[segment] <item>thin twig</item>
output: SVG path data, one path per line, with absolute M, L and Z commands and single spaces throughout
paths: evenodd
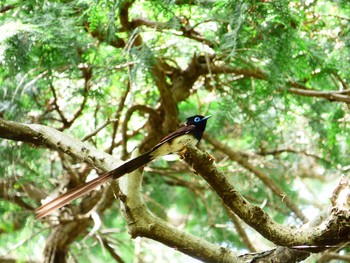
M 114 142 L 116 137 L 119 124 L 119 121 L 121 113 L 124 107 L 127 96 L 128 96 L 131 89 L 131 84 L 130 79 L 127 84 L 127 88 L 120 101 L 117 109 L 115 113 L 114 118 L 116 121 L 114 122 L 112 135 L 110 149 L 109 147 L 108 153 L 110 153 L 111 154 L 114 148 Z
M 113 122 L 114 123 L 118 121 L 118 119 L 106 119 L 108 120 L 93 131 L 90 133 L 84 136 L 81 140 L 81 141 L 85 141 L 89 139 L 95 135 L 100 131 L 110 124 L 111 123 Z

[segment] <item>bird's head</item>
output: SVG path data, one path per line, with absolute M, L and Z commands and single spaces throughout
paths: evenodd
M 205 129 L 207 120 L 211 117 L 211 115 L 207 116 L 197 115 L 193 115 L 195 116 L 188 117 L 187 120 L 186 124 L 187 126 L 191 125 L 195 125 L 198 128 L 202 129 L 203 132 Z

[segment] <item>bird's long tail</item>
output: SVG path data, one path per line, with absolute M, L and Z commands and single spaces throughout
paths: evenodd
M 123 164 L 115 169 L 108 172 L 97 178 L 83 184 L 59 196 L 38 208 L 35 210 L 36 215 L 36 219 L 42 218 L 76 199 L 80 197 L 101 185 L 113 179 L 117 179 L 124 175 L 133 171 L 153 160 L 152 156 L 151 151 L 148 152 L 133 159 Z

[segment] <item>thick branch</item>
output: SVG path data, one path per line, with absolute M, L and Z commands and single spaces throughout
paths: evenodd
M 202 260 L 205 262 L 238 262 L 236 263 L 242 262 L 234 253 L 227 249 L 210 243 L 202 239 L 189 234 L 180 230 L 151 213 L 146 207 L 141 194 L 141 188 L 142 176 L 138 170 L 125 176 L 120 179 L 120 188 L 124 195 L 120 197 L 123 203 L 123 212 L 128 224 L 129 232 L 132 237 L 140 236 L 147 237 L 162 243 L 192 257 Z
M 0 13 L 4 13 L 15 8 L 17 6 L 13 5 L 6 5 L 1 7 L 0 8 Z
M 84 143 L 76 139 L 53 128 L 47 126 L 36 124 L 23 124 L 5 120 L 0 118 L 0 138 L 1 138 L 32 143 L 39 146 L 43 146 L 60 151 L 80 160 L 91 164 L 103 170 L 107 170 L 108 171 L 117 166 L 118 162 L 110 155 L 101 151 L 99 151 L 95 148 L 87 143 Z
M 18 123 L 12 121 L 8 121 L 1 118 L 0 119 L 0 138 L 8 139 L 10 140 L 21 141 L 35 144 L 36 145 L 42 145 L 43 143 L 41 139 L 39 136 L 40 134 L 32 129 L 28 126 L 24 124 Z
M 219 150 L 228 155 L 231 159 L 239 164 L 246 169 L 251 172 L 259 178 L 266 186 L 270 188 L 273 193 L 277 196 L 283 199 L 283 201 L 289 209 L 290 209 L 305 223 L 308 221 L 302 212 L 295 204 L 280 188 L 274 181 L 269 178 L 269 176 L 249 163 L 241 154 L 231 149 L 220 142 L 216 140 L 211 138 L 205 134 L 204 138 Z
M 346 210 L 340 210 L 334 209 L 326 219 L 320 224 L 316 226 L 303 229 L 297 229 L 278 224 L 274 221 L 259 207 L 253 205 L 243 198 L 239 192 L 231 185 L 226 177 L 212 162 L 212 158 L 206 153 L 200 152 L 197 148 L 189 147 L 183 154 L 185 161 L 199 174 L 205 179 L 228 207 L 249 225 L 269 240 L 279 245 L 288 247 L 300 245 L 314 245 L 318 246 L 334 244 L 347 241 L 350 233 L 350 212 Z
M 121 6 L 120 10 L 119 11 L 119 16 L 120 22 L 124 30 L 129 33 L 133 31 L 135 28 L 133 24 L 129 21 L 129 11 L 131 7 L 135 1 L 133 0 L 129 0 L 131 1 L 124 1 L 124 2 Z M 142 39 L 140 35 L 138 33 L 135 38 L 133 42 L 131 44 L 135 45 L 136 46 L 140 46 L 142 43 Z
M 44 146 L 67 154 L 82 161 L 87 162 L 105 171 L 109 171 L 116 167 L 119 163 L 110 155 L 100 151 L 86 143 L 81 142 L 55 129 L 43 125 L 33 124 L 22 124 L 0 119 L 0 137 L 13 140 L 29 142 L 40 146 Z M 73 217 L 57 225 L 50 234 L 46 244 L 45 251 L 46 259 L 50 259 L 58 260 L 66 257 L 70 243 L 72 242 L 92 224 L 93 220 L 88 216 Z M 96 195 L 85 197 L 79 207 L 73 207 L 74 214 L 85 213 L 89 212 L 98 203 L 97 212 L 102 211 L 112 204 L 114 199 L 109 197 L 113 195 L 111 187 L 108 187 L 106 191 L 100 192 Z
M 111 38 L 107 37 L 106 33 L 104 32 L 99 28 L 94 28 L 92 31 L 90 27 L 90 22 L 84 20 L 83 25 L 86 31 L 90 33 L 92 37 L 96 38 L 97 40 L 101 42 L 105 42 L 111 46 L 115 48 L 124 48 L 126 44 L 124 40 L 120 38 L 115 35 L 114 34 Z
M 278 247 L 276 248 L 258 253 L 250 254 L 243 255 L 242 258 L 244 258 L 245 262 L 258 263 L 264 263 L 268 262 L 279 263 L 291 263 L 300 262 L 300 261 L 305 259 L 310 256 L 310 252 L 304 251 L 302 250 L 292 249 L 284 247 Z
M 158 62 L 152 67 L 152 71 L 154 78 L 156 84 L 160 94 L 160 98 L 161 104 L 160 108 L 163 113 L 163 131 L 167 133 L 171 132 L 175 128 L 174 126 L 178 124 L 178 113 L 177 102 L 174 98 L 172 91 L 167 83 L 166 79 L 165 70 L 161 65 L 164 64 L 158 58 Z

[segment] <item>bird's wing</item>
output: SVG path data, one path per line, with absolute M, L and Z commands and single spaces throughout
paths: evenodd
M 181 127 L 175 131 L 164 137 L 157 145 L 153 147 L 153 149 L 157 148 L 161 145 L 171 140 L 176 137 L 186 134 L 190 133 L 191 131 L 195 130 L 195 125 L 187 125 L 189 126 L 185 126 Z

